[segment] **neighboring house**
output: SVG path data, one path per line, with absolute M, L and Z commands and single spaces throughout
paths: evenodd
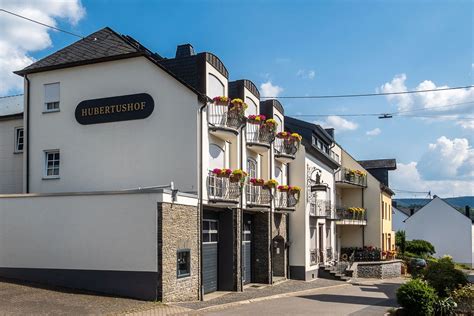
M 397 207 L 395 202 L 392 202 L 392 228 L 394 232 L 396 232 L 401 230 L 405 230 L 405 220 L 410 216 L 409 211 L 407 213 L 406 209 L 400 208 Z
M 270 283 L 288 277 L 288 223 L 298 204 L 298 196 L 284 189 L 271 191 L 251 181 L 243 182 L 212 171 L 217 168 L 249 173 L 249 178 L 264 181 L 275 179 L 281 185 L 291 185 L 289 174 L 299 150 L 299 137 L 275 137 L 262 122 L 247 121 L 246 116 L 262 114 L 277 123 L 276 132 L 284 132 L 285 121 L 283 105 L 276 100 L 259 101 L 260 95 L 256 85 L 248 80 L 228 81 L 229 74 L 223 62 L 211 52 L 196 53 L 190 44 L 177 46 L 175 58 L 166 59 L 146 48 L 133 38 L 119 34 L 109 28 L 104 28 L 16 72 L 25 78 L 25 120 L 23 192 L 29 194 L 0 196 L 2 227 L 15 227 L 0 230 L 0 275 L 126 296 L 167 301 L 195 300 L 212 291 L 242 291 L 245 283 Z M 218 95 L 244 100 L 248 107 L 218 104 L 210 100 Z M 0 128 L 12 133 L 21 120 L 10 126 L 0 123 Z M 8 137 L 8 154 L 12 154 L 14 136 Z
M 290 265 L 291 278 L 305 280 L 310 280 L 318 277 L 318 268 L 323 265 L 330 265 L 337 261 L 336 240 L 336 231 L 335 188 L 334 173 L 340 166 L 338 161 L 331 148 L 334 144 L 333 136 L 320 126 L 285 116 L 285 125 L 290 131 L 299 133 L 302 137 L 302 147 L 298 153 L 295 160 L 292 164 L 290 176 L 291 182 L 302 188 L 300 201 L 295 212 L 290 215 Z
M 24 131 L 23 126 L 23 95 L 0 97 L 0 194 L 18 193 L 22 193 L 23 173 Z
M 433 244 L 436 252 L 435 256 L 451 255 L 454 261 L 474 267 L 474 224 L 470 217 L 469 208 L 466 208 L 466 212 L 463 214 L 439 197 L 435 196 L 431 201 L 411 216 L 405 220 L 405 228 L 407 240 L 421 239 L 428 241 Z
M 336 208 L 345 216 L 342 221 L 337 222 L 337 249 L 348 247 L 359 247 L 370 246 L 379 248 L 383 250 L 393 250 L 395 247 L 395 237 L 392 228 L 392 224 L 391 197 L 393 193 L 386 184 L 383 183 L 368 171 L 344 149 L 340 145 L 336 144 L 333 149 L 336 154 L 341 157 L 341 168 L 336 174 Z M 388 184 L 388 173 L 385 178 Z

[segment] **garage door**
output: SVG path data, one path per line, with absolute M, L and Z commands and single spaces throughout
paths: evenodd
M 203 220 L 203 236 L 202 240 L 203 244 L 203 279 L 204 293 L 212 292 L 217 290 L 218 278 L 217 280 L 218 272 L 218 220 Z
M 243 230 L 242 252 L 243 260 L 243 284 L 247 284 L 251 282 L 251 274 L 252 268 L 251 263 L 252 263 L 251 259 L 252 255 L 251 248 L 252 248 L 251 241 L 251 219 L 244 217 Z

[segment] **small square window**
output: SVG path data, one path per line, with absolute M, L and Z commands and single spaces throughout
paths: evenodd
M 24 130 L 22 127 L 18 127 L 16 128 L 15 129 L 15 152 L 19 153 L 22 152 L 23 152 L 24 144 Z
M 45 151 L 45 173 L 44 177 L 47 178 L 59 178 L 60 164 L 60 154 L 58 150 L 53 150 L 55 151 Z
M 179 249 L 177 252 L 177 277 L 180 278 L 190 276 L 190 264 L 191 266 L 190 259 L 191 261 L 190 253 L 190 249 Z
M 47 112 L 54 112 L 59 111 L 60 99 L 60 84 L 58 83 L 53 83 L 49 84 L 45 84 L 44 87 L 44 102 L 45 106 L 44 111 Z

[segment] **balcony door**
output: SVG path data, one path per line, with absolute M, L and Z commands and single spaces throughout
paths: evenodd
M 216 144 L 211 143 L 209 146 L 209 164 L 210 170 L 217 168 L 225 168 L 225 150 Z M 220 178 L 213 176 L 209 178 L 209 194 L 214 197 L 223 197 L 223 178 Z
M 247 163 L 247 171 L 250 179 L 254 178 L 258 178 L 258 165 L 256 160 L 252 158 L 248 158 Z M 256 187 L 252 185 L 248 185 L 247 188 L 247 203 L 254 204 L 257 202 L 257 187 Z

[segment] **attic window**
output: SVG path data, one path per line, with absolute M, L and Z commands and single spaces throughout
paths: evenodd
M 59 111 L 60 97 L 60 84 L 58 83 L 52 83 L 50 84 L 45 84 L 44 87 L 44 103 L 45 105 L 44 112 L 55 112 Z

